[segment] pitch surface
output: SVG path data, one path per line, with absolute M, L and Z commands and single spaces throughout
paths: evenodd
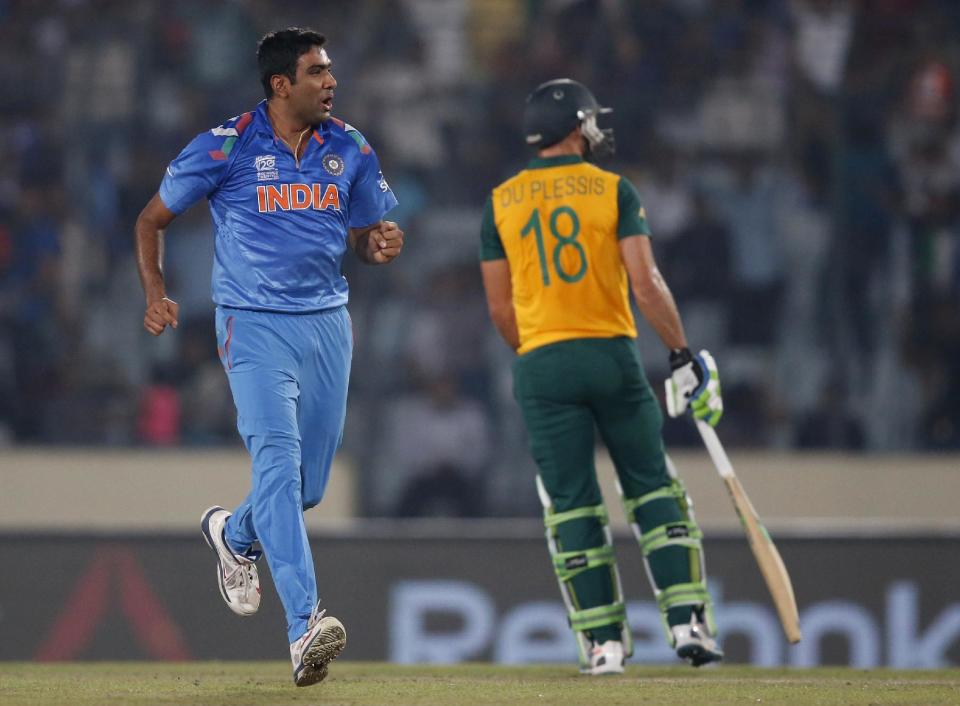
M 280 706 L 309 703 L 363 705 L 537 704 L 566 705 L 602 703 L 606 706 L 642 703 L 646 705 L 672 704 L 895 705 L 912 706 L 960 704 L 960 670 L 927 671 L 859 670 L 847 669 L 771 670 L 733 665 L 696 670 L 687 667 L 651 668 L 629 665 L 623 677 L 588 678 L 578 675 L 572 666 L 495 666 L 478 664 L 435 667 L 337 661 L 325 683 L 300 690 L 293 685 L 288 664 L 278 662 L 102 663 L 0 663 L 0 702 L 5 706 L 87 706 L 169 704 L 196 706 Z

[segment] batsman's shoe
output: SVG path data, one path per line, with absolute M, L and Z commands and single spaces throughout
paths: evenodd
M 722 660 L 723 653 L 714 640 L 709 634 L 705 626 L 699 621 L 695 612 L 691 617 L 691 623 L 671 626 L 671 632 L 674 639 L 676 653 L 680 658 L 688 660 L 695 668 L 708 663 Z
M 610 640 L 599 644 L 594 641 L 590 656 L 590 666 L 586 673 L 592 675 L 623 674 L 625 657 L 622 643 L 617 640 Z
M 246 556 L 235 554 L 227 544 L 224 535 L 225 524 L 231 513 L 218 506 L 213 506 L 204 512 L 201 522 L 201 530 L 206 542 L 217 556 L 217 577 L 221 594 L 228 607 L 235 613 L 242 616 L 254 615 L 259 608 L 261 597 L 260 583 L 255 561 L 260 555 L 260 551 Z
M 296 686 L 301 687 L 312 685 L 321 681 L 327 676 L 329 663 L 341 653 L 346 643 L 345 628 L 339 620 L 331 616 L 324 617 L 325 610 L 321 611 L 318 605 L 311 614 L 306 632 L 289 646 L 293 668 L 293 675 Z

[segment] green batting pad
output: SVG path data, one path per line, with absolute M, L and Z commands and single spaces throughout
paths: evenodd
M 665 546 L 649 554 L 648 561 L 656 586 L 670 586 L 689 583 L 700 578 L 691 574 L 691 550 L 682 546 Z M 675 495 L 671 492 L 666 492 L 660 497 L 652 498 L 634 511 L 634 519 L 639 523 L 641 531 L 645 534 L 659 527 L 686 522 Z M 692 606 L 677 606 L 669 608 L 667 615 L 667 621 L 670 626 L 689 623 L 692 611 Z
M 577 573 L 568 583 L 576 602 L 576 608 L 581 610 L 585 607 L 609 606 L 615 602 L 615 592 L 610 566 L 598 566 Z M 596 517 L 582 517 L 567 521 L 555 526 L 560 551 L 564 553 L 601 548 L 607 545 L 602 526 Z M 621 637 L 619 621 L 615 624 L 590 629 L 593 639 L 601 642 L 612 639 L 617 640 Z

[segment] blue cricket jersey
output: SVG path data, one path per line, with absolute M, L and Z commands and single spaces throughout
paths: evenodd
M 291 149 L 275 135 L 267 114 L 267 101 L 263 101 L 254 109 L 196 137 L 168 167 L 159 190 L 160 199 L 177 215 L 204 197 L 208 198 L 216 233 L 211 295 L 217 306 L 283 312 L 313 312 L 346 304 L 349 288 L 340 267 L 347 244 L 348 227 L 364 227 L 376 223 L 398 203 L 382 174 L 376 155 L 357 129 L 333 117 L 318 125 L 302 138 L 310 141 L 298 163 Z

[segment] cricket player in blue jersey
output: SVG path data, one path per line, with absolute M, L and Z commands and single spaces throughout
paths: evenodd
M 344 648 L 347 635 L 341 622 L 319 610 L 315 572 L 302 512 L 320 503 L 343 431 L 352 348 L 352 327 L 346 308 L 349 288 L 340 268 L 347 247 L 368 264 L 385 264 L 400 255 L 404 232 L 383 217 L 397 204 L 370 146 L 356 129 L 331 115 L 336 84 L 323 36 L 310 30 L 290 28 L 265 35 L 258 45 L 257 58 L 266 99 L 254 109 L 196 137 L 169 166 L 158 191 L 136 222 L 137 261 L 146 299 L 145 328 L 154 336 L 178 324 L 179 306 L 167 296 L 162 269 L 162 231 L 179 214 L 204 197 L 208 199 L 216 234 L 212 284 L 218 348 L 237 409 L 238 429 L 252 458 L 252 490 L 232 513 L 216 505 L 203 514 L 201 528 L 216 557 L 219 588 L 227 605 L 238 615 L 252 615 L 260 605 L 257 543 L 266 557 L 285 612 L 295 684 L 302 687 L 324 680 L 330 663 Z

